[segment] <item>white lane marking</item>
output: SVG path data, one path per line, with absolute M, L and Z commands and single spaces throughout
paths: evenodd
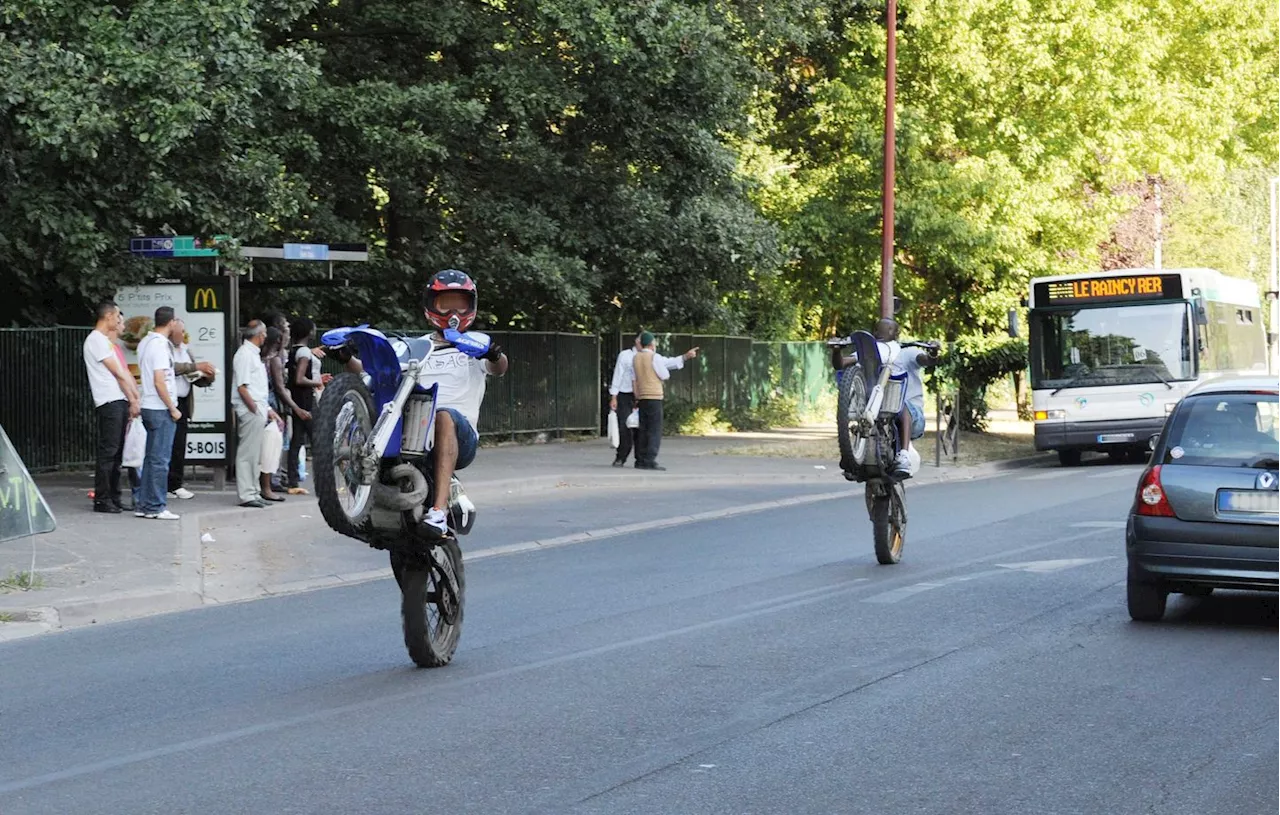
M 1059 469 L 1037 474 L 1022 476 L 1016 480 L 1023 481 L 1035 481 L 1056 479 L 1065 477 L 1077 471 L 1067 469 Z
M 1007 564 L 996 564 L 999 568 L 1036 573 L 1047 573 L 1115 559 L 1116 555 L 1096 558 L 1082 558 L 1049 560 Z
M 997 575 L 1006 574 L 1005 570 L 995 569 L 964 575 L 958 575 L 939 580 L 924 582 L 870 596 L 864 599 L 863 602 L 884 604 L 895 603 L 914 595 L 927 591 L 949 585 Z
M 1126 521 L 1088 521 L 1071 524 L 1071 528 L 1117 529 L 1124 529 L 1126 526 Z
M 842 592 L 851 585 L 863 582 L 868 582 L 871 578 L 857 578 L 852 580 L 808 590 L 774 597 L 739 606 L 739 610 L 746 610 L 764 607 L 805 597 L 820 595 L 829 593 L 837 594 Z

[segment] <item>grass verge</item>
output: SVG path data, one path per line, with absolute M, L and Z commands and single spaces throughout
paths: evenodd
M 24 591 L 42 588 L 45 580 L 39 575 L 28 571 L 11 571 L 7 577 L 0 580 L 0 593 L 6 593 L 16 591 Z

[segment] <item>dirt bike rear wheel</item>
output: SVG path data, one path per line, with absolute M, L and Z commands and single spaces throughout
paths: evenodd
M 429 553 L 396 562 L 398 555 L 392 555 L 393 568 L 402 591 L 402 618 L 405 645 L 411 658 L 419 667 L 430 668 L 447 665 L 454 657 L 460 636 L 464 610 L 465 582 L 462 553 L 456 540 L 450 539 L 435 545 Z
M 857 364 L 843 371 L 838 395 L 837 416 L 837 433 L 841 456 L 841 466 L 847 469 L 851 466 L 861 466 L 865 463 L 868 447 L 868 440 L 866 436 L 855 431 L 854 426 L 861 421 L 862 415 L 866 411 L 868 394 L 861 364 Z
M 868 501 L 873 531 L 874 547 L 877 560 L 881 565 L 893 565 L 899 563 L 902 557 L 905 544 L 906 518 L 903 500 L 904 492 L 901 484 L 892 484 L 883 495 L 872 495 L 872 487 L 868 485 Z
M 363 483 L 363 465 L 357 451 L 371 436 L 375 417 L 372 398 L 360 375 L 353 373 L 342 373 L 333 379 L 326 388 L 313 416 L 312 440 L 315 489 L 320 511 L 327 524 L 338 533 L 364 541 L 372 530 L 370 516 L 373 506 L 373 486 Z

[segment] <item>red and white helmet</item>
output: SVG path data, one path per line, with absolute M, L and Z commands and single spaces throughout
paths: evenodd
M 454 269 L 447 269 L 434 274 L 423 293 L 423 304 L 428 320 L 438 329 L 452 328 L 461 332 L 468 330 L 476 318 L 478 301 L 477 289 L 473 280 L 464 272 Z M 444 311 L 437 308 L 436 304 L 439 296 L 452 292 L 460 292 L 468 295 L 469 303 L 465 309 Z

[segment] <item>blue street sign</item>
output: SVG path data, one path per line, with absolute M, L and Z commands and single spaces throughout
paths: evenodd
M 310 244 L 284 243 L 284 260 L 319 261 L 325 261 L 329 259 L 329 247 L 325 244 Z

